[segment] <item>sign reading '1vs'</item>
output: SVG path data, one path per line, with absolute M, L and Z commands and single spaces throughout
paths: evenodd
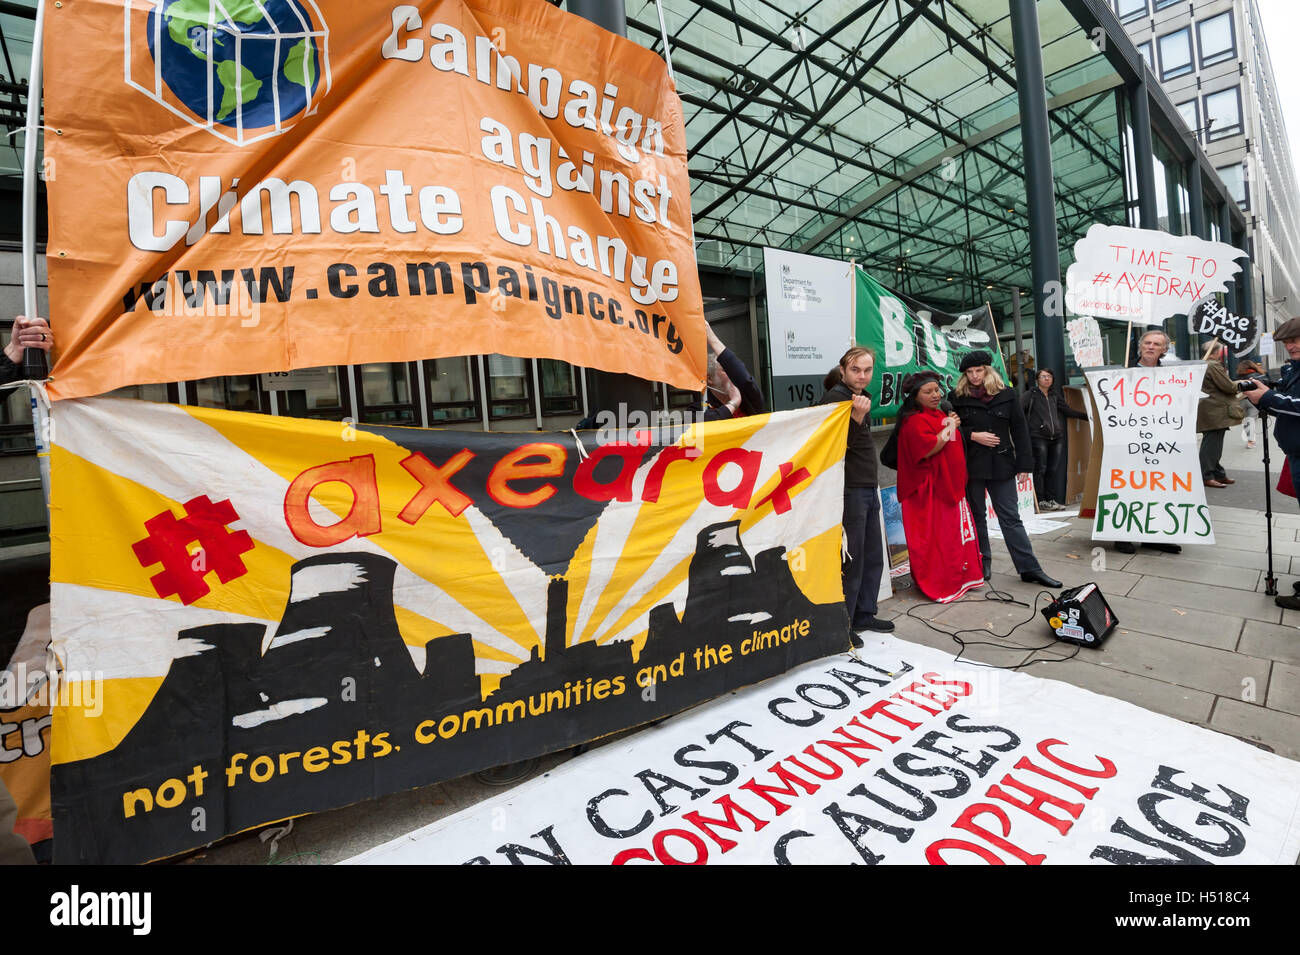
M 1099 407 L 1104 442 L 1100 483 L 1093 534 L 1095 540 L 1149 541 L 1209 544 L 1215 543 L 1197 456 L 1195 424 L 1204 364 L 1192 363 L 1151 368 L 1107 369 L 1085 373 Z

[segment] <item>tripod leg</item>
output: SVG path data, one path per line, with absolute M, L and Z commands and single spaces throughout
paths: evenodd
M 1270 451 L 1267 422 L 1268 418 L 1268 411 L 1261 407 L 1259 411 L 1259 429 L 1263 443 L 1263 458 L 1265 479 L 1267 550 L 1267 570 L 1265 578 L 1265 595 L 1277 596 L 1277 580 L 1274 572 L 1271 498 Z

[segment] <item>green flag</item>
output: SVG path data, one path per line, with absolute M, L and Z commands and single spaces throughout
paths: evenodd
M 949 314 L 887 289 L 871 278 L 864 270 L 856 271 L 855 320 L 855 341 L 875 352 L 875 371 L 868 392 L 872 400 L 872 416 L 876 418 L 896 416 L 902 399 L 901 384 L 907 375 L 925 370 L 938 372 L 945 391 L 951 389 L 959 374 L 959 363 L 969 352 L 987 350 L 993 358 L 992 365 L 1005 380 L 1007 374 L 998 346 L 996 332 L 988 303 L 954 314 Z

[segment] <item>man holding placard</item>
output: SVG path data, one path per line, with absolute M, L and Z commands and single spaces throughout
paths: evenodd
M 1162 366 L 1164 357 L 1168 353 L 1171 343 L 1168 335 L 1160 328 L 1153 328 L 1144 333 L 1139 341 L 1137 361 L 1135 367 L 1147 367 L 1152 368 Z M 1151 542 L 1146 546 L 1172 553 L 1181 553 L 1181 545 L 1162 542 Z M 1136 553 L 1137 545 L 1132 541 L 1122 540 L 1115 543 L 1116 550 L 1128 554 Z

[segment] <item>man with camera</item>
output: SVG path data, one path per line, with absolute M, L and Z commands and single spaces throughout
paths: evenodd
M 1275 438 L 1279 447 L 1285 453 L 1293 484 L 1300 489 L 1300 317 L 1287 320 L 1274 331 L 1273 339 L 1284 346 L 1289 360 L 1284 367 L 1281 377 L 1272 388 L 1262 379 L 1252 378 L 1240 383 L 1244 395 L 1252 404 L 1276 415 Z M 1285 609 L 1300 610 L 1300 581 L 1293 585 L 1295 596 L 1278 596 L 1274 602 Z M 1254 386 L 1246 389 L 1248 383 Z

